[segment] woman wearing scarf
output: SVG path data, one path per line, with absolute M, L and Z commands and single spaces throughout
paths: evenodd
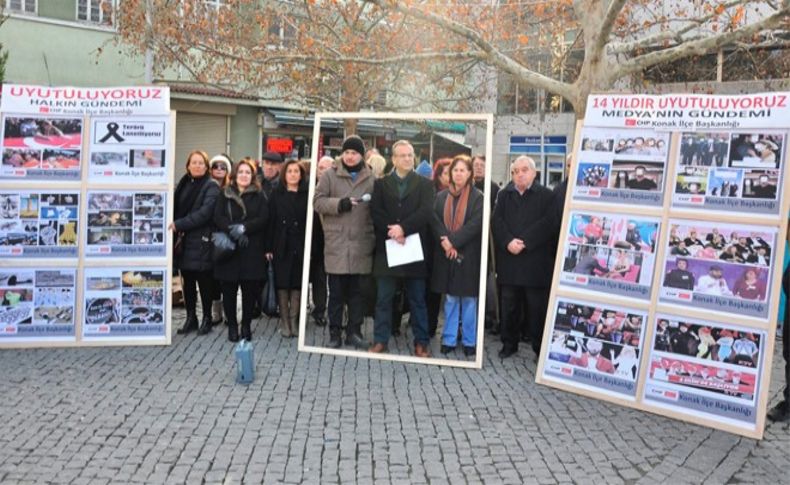
M 476 353 L 477 329 L 477 310 L 479 290 L 484 196 L 473 184 L 471 157 L 459 154 L 451 162 L 449 187 L 437 195 L 434 208 L 433 231 L 437 241 L 433 265 L 431 288 L 434 292 L 445 294 L 445 322 L 442 337 L 441 353 L 446 354 L 455 350 L 458 339 L 459 321 L 462 331 L 462 341 L 465 355 L 473 357 Z
M 241 288 L 242 302 L 241 337 L 249 342 L 252 338 L 251 325 L 254 304 L 260 291 L 260 281 L 264 279 L 266 271 L 264 261 L 264 233 L 268 219 L 268 205 L 260 183 L 255 175 L 256 169 L 253 162 L 245 159 L 238 162 L 232 172 L 230 184 L 220 193 L 214 212 L 214 221 L 218 229 L 226 233 L 236 244 L 236 248 L 231 257 L 225 261 L 215 264 L 214 275 L 221 283 L 223 306 L 228 326 L 228 341 L 237 342 L 239 338 L 236 312 L 237 292 Z
M 174 196 L 174 220 L 169 226 L 170 230 L 181 234 L 181 246 L 174 258 L 174 266 L 180 270 L 183 280 L 183 291 L 187 317 L 182 327 L 177 330 L 177 334 L 184 334 L 197 329 L 200 336 L 211 331 L 212 315 L 212 295 L 214 284 L 212 273 L 212 250 L 211 235 L 213 228 L 212 218 L 216 201 L 220 190 L 218 185 L 209 174 L 209 164 L 208 155 L 202 151 L 192 151 L 187 158 L 186 173 L 178 183 Z M 202 320 L 199 327 L 196 313 L 197 295 L 199 286 L 202 308 Z

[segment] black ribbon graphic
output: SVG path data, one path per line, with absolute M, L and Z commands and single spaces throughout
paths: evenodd
M 126 140 L 117 133 L 119 127 L 118 123 L 111 122 L 106 125 L 108 132 L 104 137 L 99 140 L 100 143 L 104 143 L 112 137 L 118 142 L 123 142 Z

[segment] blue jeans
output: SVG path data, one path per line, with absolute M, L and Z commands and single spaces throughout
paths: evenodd
M 425 280 L 420 278 L 377 277 L 377 296 L 375 312 L 374 333 L 374 342 L 387 345 L 391 333 L 392 321 L 392 308 L 393 300 L 399 281 L 403 280 L 408 299 L 414 337 L 416 343 L 427 346 L 429 342 L 427 316 L 427 309 L 425 300 L 426 286 Z
M 455 347 L 458 340 L 459 316 L 460 316 L 462 331 L 462 344 L 466 347 L 475 347 L 477 334 L 477 313 L 478 299 L 475 297 L 460 297 L 447 294 L 445 297 L 445 304 L 444 308 L 445 318 L 445 323 L 442 336 L 442 344 L 448 346 Z

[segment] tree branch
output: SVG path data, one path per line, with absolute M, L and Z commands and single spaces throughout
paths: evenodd
M 385 10 L 393 10 L 430 24 L 436 25 L 465 39 L 477 47 L 481 52 L 473 56 L 515 76 L 520 83 L 553 92 L 569 99 L 574 98 L 574 91 L 571 85 L 548 77 L 526 68 L 501 52 L 472 29 L 460 23 L 445 17 L 406 6 L 402 3 L 389 0 L 363 0 L 364 2 L 374 4 Z
M 606 46 L 615 23 L 627 0 L 611 0 L 604 18 L 597 33 L 597 39 L 592 51 L 595 56 L 600 56 Z
M 671 62 L 686 57 L 694 55 L 701 55 L 726 45 L 731 44 L 787 21 L 790 14 L 790 0 L 784 0 L 782 9 L 772 15 L 752 24 L 733 31 L 719 34 L 690 42 L 685 42 L 674 47 L 641 55 L 618 64 L 618 68 L 612 74 L 612 78 L 618 78 L 641 71 L 647 68 L 658 64 Z
M 607 51 L 611 54 L 624 54 L 632 52 L 637 49 L 644 48 L 669 40 L 677 40 L 679 44 L 683 42 L 682 36 L 687 33 L 703 25 L 710 20 L 720 15 L 713 9 L 710 14 L 697 18 L 671 19 L 666 22 L 685 22 L 689 24 L 680 29 L 661 32 L 656 34 L 644 37 L 635 41 L 611 43 L 607 46 Z M 734 0 L 720 5 L 726 10 L 736 6 L 751 2 L 751 0 Z

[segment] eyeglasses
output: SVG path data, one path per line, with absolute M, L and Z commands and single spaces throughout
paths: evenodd
M 221 164 L 213 164 L 211 167 L 212 170 L 220 170 L 225 171 L 227 170 L 225 165 Z

